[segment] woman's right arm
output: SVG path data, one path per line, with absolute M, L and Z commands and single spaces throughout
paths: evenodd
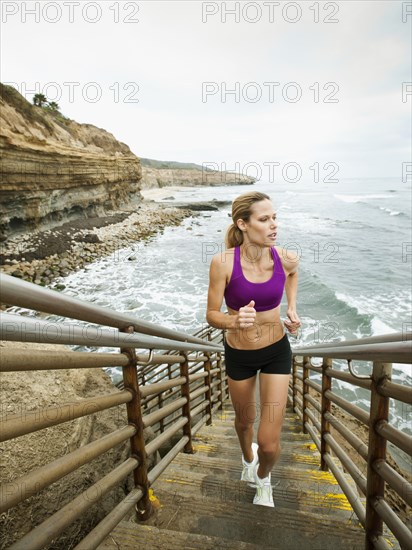
M 231 315 L 221 312 L 221 308 L 226 284 L 226 274 L 225 265 L 222 261 L 222 254 L 216 254 L 211 261 L 209 275 L 209 282 L 208 297 L 206 317 L 207 322 L 214 328 L 223 329 L 233 329 L 237 328 L 238 315 Z

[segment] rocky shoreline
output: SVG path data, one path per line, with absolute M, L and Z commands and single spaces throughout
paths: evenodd
M 115 253 L 137 241 L 146 240 L 168 225 L 179 225 L 184 218 L 197 214 L 189 208 L 176 207 L 151 201 L 143 201 L 127 210 L 108 211 L 105 216 L 72 220 L 52 229 L 30 233 L 17 234 L 0 244 L 0 270 L 5 273 L 39 285 L 50 286 L 57 278 L 66 276 L 105 256 Z M 65 285 L 57 284 L 53 288 L 63 290 Z

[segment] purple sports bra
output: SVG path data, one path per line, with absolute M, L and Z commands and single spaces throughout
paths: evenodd
M 229 282 L 225 289 L 224 294 L 226 305 L 232 309 L 237 311 L 242 307 L 248 305 L 251 299 L 255 301 L 254 307 L 257 312 L 269 310 L 277 307 L 280 303 L 282 298 L 285 285 L 286 277 L 281 261 L 275 247 L 271 247 L 271 251 L 274 263 L 274 270 L 271 278 L 267 281 L 259 283 L 254 283 L 249 281 L 244 277 L 240 260 L 240 246 L 234 247 L 234 261 L 232 274 Z

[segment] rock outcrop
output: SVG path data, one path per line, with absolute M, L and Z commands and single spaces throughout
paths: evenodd
M 142 168 L 142 172 L 141 189 L 148 189 L 161 188 L 171 186 L 197 186 L 197 185 L 210 186 L 252 184 L 256 182 L 256 178 L 246 175 L 231 171 L 225 171 L 211 168 L 219 165 L 212 163 L 205 163 L 201 165 L 193 163 L 186 163 L 174 161 L 164 161 L 145 158 L 140 157 Z
M 182 186 L 213 186 L 251 184 L 255 183 L 256 179 L 249 176 L 233 172 L 204 169 L 202 167 L 189 169 L 169 168 L 153 168 L 142 165 L 142 172 L 141 188 L 144 189 L 158 188 L 181 185 Z
M 29 103 L 13 87 L 0 85 L 0 106 L 1 120 L 0 141 L 2 182 L 1 186 L 0 231 L 6 235 L 11 232 L 28 230 L 38 226 L 53 225 L 62 220 L 101 215 L 107 209 L 115 209 L 133 200 L 141 201 L 140 193 L 141 165 L 138 157 L 131 152 L 128 146 L 117 141 L 112 134 L 89 124 L 79 124 L 64 117 L 58 112 L 52 113 Z

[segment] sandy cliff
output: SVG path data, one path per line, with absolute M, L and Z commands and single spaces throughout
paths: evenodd
M 33 228 L 41 224 L 68 219 L 100 214 L 107 208 L 116 208 L 133 199 L 141 199 L 139 192 L 139 182 L 141 178 L 141 166 L 139 160 L 125 144 L 118 142 L 112 134 L 88 124 L 79 124 L 60 115 L 51 113 L 30 104 L 12 87 L 0 85 L 0 140 L 1 160 L 0 230 L 4 233 Z
M 141 189 L 160 188 L 170 186 L 194 186 L 198 185 L 213 186 L 230 185 L 253 184 L 256 180 L 252 177 L 232 172 L 205 170 L 200 167 L 191 169 L 167 168 L 154 168 L 143 166 L 142 171 Z
M 0 143 L 1 165 L 0 208 L 0 240 L 5 240 L 12 234 L 30 232 L 34 229 L 48 229 L 68 221 L 84 218 L 104 216 L 108 210 L 129 209 L 144 200 L 139 190 L 177 186 L 252 184 L 256 181 L 253 177 L 237 173 L 206 169 L 200 165 L 140 158 L 133 154 L 127 145 L 116 140 L 114 136 L 105 130 L 89 124 L 80 124 L 65 117 L 59 112 L 32 105 L 12 87 L 0 84 Z

